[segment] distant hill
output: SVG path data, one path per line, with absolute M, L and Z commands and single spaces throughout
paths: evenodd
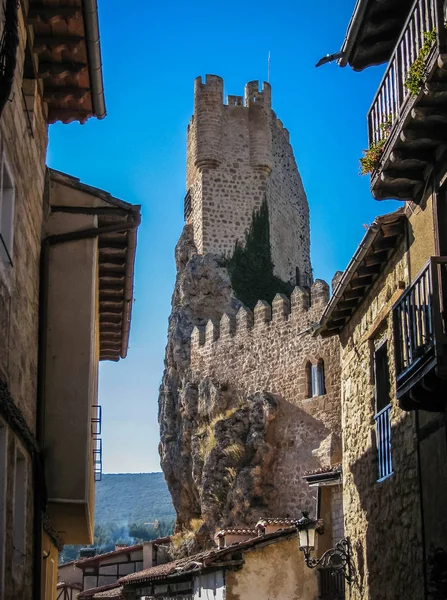
M 111 523 L 143 523 L 152 522 L 156 519 L 161 520 L 172 520 L 176 513 L 162 472 L 133 474 L 129 473 L 117 474 L 103 474 L 102 480 L 96 483 L 96 495 L 95 524 L 99 525 Z

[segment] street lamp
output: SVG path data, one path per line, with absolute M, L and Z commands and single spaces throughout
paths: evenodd
M 303 511 L 301 519 L 297 521 L 297 525 L 300 549 L 304 554 L 304 559 L 306 564 L 310 569 L 319 566 L 331 569 L 332 576 L 342 572 L 342 574 L 350 586 L 352 580 L 352 576 L 350 558 L 350 546 L 348 538 L 341 539 L 334 547 L 326 551 L 320 558 L 312 557 L 311 553 L 315 548 L 315 536 L 317 529 L 318 523 L 315 519 L 310 519 L 308 513 Z

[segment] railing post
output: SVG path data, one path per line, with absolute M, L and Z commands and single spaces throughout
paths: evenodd
M 443 0 L 430 0 L 434 3 L 435 19 L 437 34 L 437 45 L 439 54 L 442 54 L 446 52 L 446 40 L 447 42 L 446 33 L 447 33 L 445 25 L 444 4 Z
M 432 257 L 430 260 L 430 274 L 432 295 L 431 304 L 432 304 L 431 308 L 433 328 L 433 334 L 435 351 L 438 356 L 442 351 L 443 345 L 446 341 L 446 335 L 444 327 L 444 319 L 443 310 L 444 306 L 443 297 L 443 279 L 441 270 L 442 268 L 441 261 L 436 258 L 438 257 Z

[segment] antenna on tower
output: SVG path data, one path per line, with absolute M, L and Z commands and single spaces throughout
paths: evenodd
M 268 78 L 267 80 L 269 84 L 270 82 L 270 77 L 271 61 L 270 50 L 268 53 Z

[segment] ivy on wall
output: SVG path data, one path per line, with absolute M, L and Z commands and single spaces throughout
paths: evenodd
M 269 214 L 267 202 L 264 200 L 259 210 L 253 212 L 251 225 L 245 237 L 245 243 L 236 242 L 232 257 L 226 263 L 234 292 L 237 298 L 252 310 L 259 299 L 271 303 L 276 293 L 290 294 L 293 288 L 291 284 L 283 281 L 274 275 L 274 266 L 271 254 Z

